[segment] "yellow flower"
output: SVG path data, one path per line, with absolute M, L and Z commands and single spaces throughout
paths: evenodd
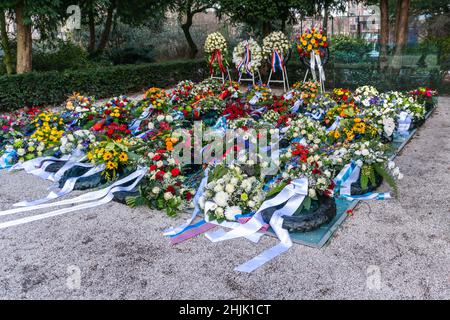
M 103 155 L 103 157 L 104 161 L 108 161 L 112 159 L 113 155 L 109 152 L 105 152 Z
M 93 159 L 93 155 L 92 152 L 88 152 L 87 155 L 88 160 L 91 161 Z
M 339 132 L 340 131 L 335 130 L 337 131 L 334 131 L 334 138 L 337 139 L 341 136 Z
M 108 163 L 107 161 L 106 167 L 108 170 L 112 170 L 117 168 L 117 164 L 111 161 L 109 161 Z
M 128 161 L 128 155 L 124 152 L 122 152 L 119 157 L 119 161 L 123 163 Z

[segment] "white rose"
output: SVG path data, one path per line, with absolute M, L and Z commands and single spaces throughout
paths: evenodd
M 165 116 L 163 115 L 158 115 L 157 117 L 157 121 L 160 122 L 164 120 L 165 118 Z
M 158 168 L 162 167 L 164 164 L 162 163 L 164 162 L 160 160 L 160 162 L 159 160 L 156 164 Z
M 224 212 L 223 208 L 219 207 L 215 209 L 215 214 L 217 218 L 223 218 L 224 216 Z
M 173 194 L 169 192 L 165 192 L 164 195 L 164 199 L 167 201 L 173 198 Z
M 311 189 L 313 188 L 309 189 L 308 194 L 308 195 L 310 198 L 314 198 L 316 197 L 316 193 L 315 189 Z
M 159 187 L 155 187 L 152 189 L 152 193 L 155 194 L 159 194 L 160 190 L 160 188 Z
M 24 150 L 26 149 L 20 148 L 17 150 L 17 154 L 20 156 L 21 156 L 25 155 L 26 151 Z

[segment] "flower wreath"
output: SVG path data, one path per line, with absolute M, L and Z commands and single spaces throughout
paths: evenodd
M 298 37 L 297 46 L 297 50 L 301 58 L 305 64 L 309 65 L 311 52 L 313 52 L 321 58 L 322 65 L 326 64 L 328 60 L 329 56 L 328 46 L 329 46 L 326 35 L 324 35 L 322 30 L 319 30 L 315 28 L 308 29 L 302 34 Z
M 239 42 L 233 51 L 233 62 L 240 73 L 246 73 L 251 75 L 261 66 L 262 62 L 262 50 L 258 43 L 252 38 Z
M 209 34 L 206 39 L 205 43 L 204 48 L 205 53 L 207 54 L 210 67 L 210 72 L 212 76 L 214 69 L 218 67 L 221 72 L 224 73 L 227 71 L 225 65 L 227 65 L 227 61 L 224 57 L 227 55 L 228 51 L 226 39 L 218 32 L 214 32 L 216 33 Z
M 263 53 L 264 57 L 271 59 L 271 65 L 274 72 L 276 71 L 276 66 L 278 65 L 282 71 L 284 68 L 284 60 L 290 49 L 290 44 L 288 39 L 284 33 L 280 31 L 277 32 L 273 32 L 267 36 L 263 40 Z

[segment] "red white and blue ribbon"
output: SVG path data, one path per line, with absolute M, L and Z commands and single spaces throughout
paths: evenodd
M 284 69 L 284 64 L 283 59 L 281 55 L 278 50 L 273 50 L 272 55 L 271 66 L 274 73 L 277 71 L 277 65 L 282 72 Z
M 251 58 L 252 60 L 250 46 L 248 42 L 247 42 L 245 46 L 245 52 L 243 58 L 238 65 L 238 70 L 240 75 L 242 72 L 244 69 L 249 76 L 253 76 L 253 74 L 250 68 Z

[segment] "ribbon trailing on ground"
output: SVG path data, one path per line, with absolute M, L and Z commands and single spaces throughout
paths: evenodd
M 282 228 L 283 216 L 292 216 L 298 210 L 308 193 L 308 182 L 307 178 L 301 178 L 293 181 L 288 185 L 275 197 L 264 202 L 256 213 L 248 222 L 225 234 L 219 234 L 207 233 L 206 236 L 213 242 L 223 241 L 252 235 L 259 231 L 265 224 L 261 213 L 265 210 L 270 208 L 283 206 L 274 212 L 269 223 L 272 228 L 280 240 L 279 244 L 271 248 L 266 250 L 256 257 L 234 269 L 237 271 L 246 272 L 251 272 L 262 265 L 288 250 L 293 245 L 289 235 L 288 231 Z
M 44 198 L 39 199 L 32 201 L 23 201 L 15 204 L 12 206 L 19 207 L 28 207 L 37 205 L 48 202 L 68 194 L 73 191 L 76 183 L 79 179 L 88 177 L 103 171 L 106 165 L 103 164 L 92 168 L 88 171 L 82 175 L 78 177 L 74 177 L 67 179 L 63 187 L 58 192 L 52 191 Z
M 209 172 L 210 168 L 208 167 L 205 171 L 205 175 L 201 181 L 199 186 L 193 199 L 194 209 L 192 214 L 190 218 L 183 224 L 177 227 L 172 227 L 165 230 L 163 234 L 165 236 L 172 236 L 181 233 L 188 227 L 189 227 L 194 220 L 196 216 L 200 213 L 199 200 L 202 195 L 203 195 L 205 186 L 206 186 L 208 179 Z
M 0 170 L 2 169 L 6 169 L 11 167 L 13 163 L 15 157 L 17 153 L 16 152 L 12 147 L 7 147 L 9 148 L 6 148 L 5 152 L 0 158 Z
M 283 59 L 281 55 L 278 50 L 273 50 L 272 55 L 271 63 L 272 71 L 275 73 L 277 70 L 277 64 L 279 67 L 280 71 L 284 71 L 284 66 Z
M 398 126 L 397 133 L 401 135 L 407 135 L 409 134 L 408 130 L 409 131 L 412 121 L 411 117 L 410 116 L 407 112 L 403 111 L 399 114 L 398 119 Z
M 2 211 L 0 212 L 0 216 L 4 216 L 41 209 L 57 206 L 80 204 L 66 208 L 65 208 L 42 214 L 27 217 L 0 223 L 0 229 L 2 229 L 48 218 L 79 210 L 96 207 L 112 201 L 116 192 L 127 192 L 133 190 L 149 170 L 146 168 L 140 168 L 126 177 L 117 181 L 104 189 L 87 193 L 72 199 L 63 200 L 58 202 L 48 203 L 38 205 L 30 207 L 24 207 Z M 128 186 L 122 186 L 128 184 Z
M 390 199 L 391 197 L 390 193 L 381 193 L 369 192 L 365 194 L 361 195 L 351 195 L 351 185 L 357 181 L 360 175 L 361 169 L 353 160 L 349 164 L 345 165 L 338 175 L 335 177 L 334 181 L 336 185 L 335 188 L 335 194 L 339 193 L 339 198 L 350 201 L 357 200 L 383 200 Z
M 224 75 L 226 73 L 226 69 L 223 63 L 223 60 L 222 55 L 220 50 L 217 49 L 212 53 L 209 65 L 210 67 L 210 74 L 213 75 L 214 73 L 214 66 L 213 68 L 214 62 L 218 61 L 217 62 L 220 70 Z

